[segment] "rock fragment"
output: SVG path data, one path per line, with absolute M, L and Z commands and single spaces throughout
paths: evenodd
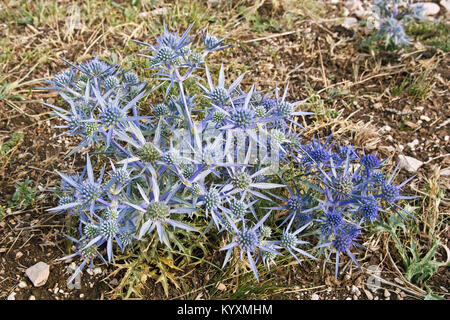
M 438 4 L 430 2 L 420 2 L 416 4 L 420 4 L 423 5 L 424 9 L 423 14 L 425 16 L 433 16 L 438 14 L 440 10 L 440 8 Z
M 440 3 L 441 6 L 445 8 L 446 12 L 446 16 L 449 17 L 450 15 L 450 0 L 441 0 Z
M 423 165 L 423 162 L 419 160 L 412 157 L 401 155 L 399 155 L 400 167 L 408 171 L 413 173 L 418 171 L 417 170 Z
M 44 262 L 41 261 L 28 268 L 25 272 L 27 276 L 31 281 L 35 287 L 39 287 L 44 285 L 48 279 L 50 266 Z
M 312 293 L 311 300 L 319 300 L 320 298 L 318 294 L 314 293 L 313 295 Z
M 348 29 L 356 29 L 359 25 L 358 20 L 356 18 L 350 17 L 346 17 L 341 25 Z

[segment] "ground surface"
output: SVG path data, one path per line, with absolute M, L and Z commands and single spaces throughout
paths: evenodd
M 117 297 L 117 287 L 123 271 L 106 278 L 106 266 L 102 265 L 91 274 L 83 272 L 81 290 L 69 290 L 66 286 L 68 263 L 55 260 L 67 254 L 70 246 L 63 236 L 68 220 L 63 216 L 45 212 L 55 204 L 55 199 L 49 191 L 58 179 L 53 170 L 69 171 L 79 167 L 79 157 L 61 160 L 74 140 L 55 138 L 57 121 L 40 101 L 55 102 L 55 94 L 36 90 L 42 79 L 62 70 L 64 65 L 59 58 L 75 61 L 83 61 L 94 56 L 110 57 L 130 63 L 138 48 L 129 39 L 136 39 L 151 42 L 161 29 L 164 20 L 172 27 L 182 30 L 195 19 L 197 31 L 207 26 L 235 46 L 210 61 L 210 65 L 224 63 L 229 73 L 249 72 L 243 83 L 248 86 L 255 80 L 263 89 L 290 82 L 289 99 L 309 99 L 305 107 L 317 115 L 307 120 L 306 140 L 315 135 L 325 136 L 332 132 L 340 139 L 390 158 L 390 166 L 394 165 L 400 155 L 410 156 L 424 163 L 416 173 L 401 171 L 399 181 L 416 174 L 407 191 L 424 197 L 414 203 L 419 219 L 412 234 L 399 234 L 400 239 L 407 245 L 411 236 L 418 242 L 421 256 L 429 250 L 434 235 L 441 241 L 434 259 L 440 262 L 448 261 L 449 165 L 450 71 L 448 53 L 430 44 L 415 41 L 410 49 L 398 53 L 370 50 L 359 45 L 369 32 L 360 24 L 353 29 L 342 26 L 345 0 L 332 5 L 298 1 L 206 1 L 154 4 L 150 1 L 120 1 L 111 2 L 93 1 L 73 7 L 70 1 L 0 1 L 0 142 L 2 146 L 0 157 L 0 297 L 4 299 L 14 293 L 16 299 L 99 299 Z M 169 298 L 207 299 L 211 298 L 340 299 L 423 299 L 428 291 L 424 283 L 410 283 L 404 278 L 405 268 L 390 236 L 385 233 L 367 233 L 363 244 L 369 249 L 357 256 L 364 269 L 356 269 L 346 259 L 341 267 L 345 271 L 336 281 L 332 274 L 333 264 L 278 267 L 273 271 L 276 275 L 255 285 L 247 272 L 238 279 L 233 276 L 215 281 L 218 271 L 206 264 L 201 264 L 176 275 L 182 283 L 181 287 L 170 286 Z M 25 269 L 39 261 L 44 261 L 51 265 L 49 279 L 44 286 L 35 289 L 24 273 Z M 449 286 L 448 269 L 442 265 L 426 284 L 430 290 L 447 299 Z M 148 299 L 166 298 L 161 286 L 150 279 L 137 286 L 141 296 Z M 14 198 L 15 182 L 30 179 L 31 196 L 29 205 Z M 374 265 L 380 272 L 382 290 L 370 291 L 368 286 L 374 279 L 368 272 Z M 220 265 L 223 257 L 220 253 L 204 257 L 215 265 Z M 442 6 L 438 18 L 444 21 L 446 12 Z

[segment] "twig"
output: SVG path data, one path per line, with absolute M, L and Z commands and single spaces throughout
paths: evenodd
M 437 156 L 438 157 L 434 157 L 423 163 L 426 164 L 427 164 L 437 159 L 445 157 L 450 156 L 450 153 L 446 153 L 448 154 Z
M 278 37 L 280 37 L 292 34 L 301 31 L 301 29 L 297 29 L 295 30 L 289 31 L 281 33 L 273 34 L 263 37 L 253 39 L 249 40 L 242 41 L 240 42 L 245 43 L 256 42 L 266 40 Z

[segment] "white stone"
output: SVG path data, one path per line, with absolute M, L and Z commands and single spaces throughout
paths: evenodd
M 342 10 L 341 15 L 344 17 L 346 17 L 350 15 L 350 13 L 348 9 L 344 7 Z
M 393 129 L 388 125 L 386 125 L 382 127 L 381 130 L 387 132 L 389 132 Z
M 449 15 L 450 13 L 450 0 L 441 0 L 440 3 L 440 5 L 446 9 L 446 14 Z
M 138 17 L 143 18 L 147 18 L 148 16 L 152 16 L 165 15 L 167 12 L 167 8 L 165 7 L 161 7 L 163 8 L 158 8 L 151 11 L 142 12 L 138 14 Z
M 373 296 L 371 292 L 369 290 L 363 289 L 368 299 L 369 300 L 373 300 Z
M 422 4 L 424 8 L 423 15 L 428 16 L 430 16 L 438 14 L 440 10 L 440 8 L 438 4 L 430 2 L 426 2 L 424 3 L 419 3 L 417 4 Z
M 96 275 L 102 274 L 102 269 L 100 267 L 96 267 L 93 271 L 93 274 Z
M 226 291 L 226 287 L 223 283 L 219 283 L 217 287 L 218 290 L 222 291 Z
M 221 1 L 222 0 L 209 0 L 207 1 L 209 5 L 215 6 L 219 4 Z
M 440 174 L 441 176 L 448 177 L 450 176 L 450 168 L 448 168 L 443 170 L 440 172 Z
M 151 15 L 163 15 L 167 14 L 167 10 L 168 11 L 166 7 L 161 7 L 163 8 L 158 8 L 151 11 Z
M 28 300 L 36 300 L 36 297 L 33 295 L 31 295 Z
M 44 262 L 41 261 L 32 266 L 27 269 L 25 273 L 31 281 L 35 287 L 43 286 L 46 282 L 48 278 L 50 266 Z
M 355 11 L 355 14 L 358 18 L 363 19 L 371 15 L 372 13 L 372 12 L 367 10 L 361 9 Z
M 13 292 L 9 295 L 8 294 L 7 300 L 15 300 L 15 296 L 16 294 L 17 293 Z
M 358 27 L 359 25 L 358 20 L 355 18 L 351 17 L 347 17 L 343 20 L 345 21 L 341 24 L 346 28 L 349 29 L 354 29 Z
M 419 144 L 419 141 L 420 140 L 416 139 L 411 142 L 407 144 L 411 149 L 415 148 L 415 146 Z
M 26 288 L 27 286 L 26 282 L 24 281 L 22 281 L 18 284 L 19 288 Z
M 420 118 L 422 120 L 428 122 L 431 120 L 428 116 L 424 115 L 421 115 Z
M 320 298 L 318 294 L 314 293 L 313 295 L 312 293 L 311 300 L 319 300 Z
M 357 297 L 361 295 L 359 294 L 361 294 L 359 289 L 354 285 L 352 285 L 351 292 L 352 290 L 352 294 L 353 292 Z
M 401 155 L 399 155 L 400 167 L 408 171 L 409 172 L 416 172 L 423 164 L 423 162 L 419 160 L 412 157 Z
M 348 0 L 345 2 L 345 6 L 350 12 L 354 12 L 358 10 L 362 10 L 362 4 L 360 0 Z

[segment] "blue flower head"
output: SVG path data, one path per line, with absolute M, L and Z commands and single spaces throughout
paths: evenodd
M 335 229 L 333 235 L 333 239 L 329 242 L 324 243 L 315 247 L 320 248 L 328 247 L 331 249 L 327 257 L 325 262 L 328 261 L 333 251 L 336 251 L 335 276 L 337 279 L 339 268 L 340 253 L 344 253 L 348 255 L 355 263 L 359 268 L 360 266 L 356 259 L 350 250 L 355 245 L 364 248 L 356 242 L 356 238 L 359 236 L 360 232 L 359 228 L 352 224 L 347 222 L 343 222 L 339 228 Z
M 301 147 L 301 151 L 305 154 L 301 158 L 302 165 L 307 167 L 313 165 L 317 165 L 317 166 L 326 164 L 331 157 L 330 148 L 331 150 L 332 145 L 327 146 L 332 136 L 330 135 L 322 145 L 319 138 L 316 141 L 315 137 L 312 142 L 308 145 Z
M 375 198 L 373 196 L 369 196 L 367 199 L 363 199 L 359 201 L 359 206 L 358 210 L 362 217 L 362 219 L 372 223 L 379 219 L 379 213 L 380 207 L 377 202 Z
M 208 30 L 206 30 L 206 33 L 202 34 L 202 40 L 206 50 L 206 52 L 218 51 L 219 50 L 225 49 L 231 47 L 228 45 L 223 45 L 223 44 L 225 40 L 224 39 L 220 39 L 214 36 L 209 34 Z
M 374 2 L 373 11 L 374 12 L 379 24 L 379 29 L 377 33 L 378 38 L 384 41 L 386 47 L 392 45 L 396 47 L 402 47 L 408 45 L 411 39 L 406 35 L 405 28 L 406 23 L 412 20 L 424 20 L 423 14 L 424 8 L 423 4 L 413 3 L 413 0 L 397 1 L 378 0 Z
M 255 261 L 255 255 L 258 250 L 270 252 L 276 255 L 281 255 L 279 252 L 264 245 L 265 243 L 260 241 L 260 229 L 271 213 L 269 212 L 251 228 L 247 228 L 245 222 L 242 223 L 242 228 L 238 229 L 235 223 L 225 214 L 226 220 L 227 218 L 232 227 L 233 231 L 233 241 L 227 245 L 220 249 L 220 251 L 227 251 L 223 266 L 228 262 L 234 247 L 238 246 L 241 251 L 241 261 L 246 253 L 248 261 L 257 280 L 259 281 L 259 279 Z
M 283 247 L 296 259 L 299 264 L 302 264 L 296 253 L 306 256 L 314 260 L 318 260 L 315 257 L 303 250 L 298 247 L 299 244 L 308 244 L 308 242 L 304 241 L 298 239 L 297 235 L 308 227 L 311 224 L 306 224 L 294 231 L 290 231 L 292 225 L 295 217 L 292 217 L 289 223 L 285 229 L 284 229 L 280 240 L 273 242 L 279 244 Z
M 57 171 L 61 178 L 74 189 L 74 197 L 72 198 L 73 202 L 63 204 L 54 208 L 49 209 L 49 211 L 57 211 L 68 210 L 80 206 L 88 208 L 92 215 L 94 211 L 96 203 L 105 203 L 103 198 L 105 195 L 106 191 L 102 183 L 105 166 L 103 168 L 98 179 L 95 180 L 89 154 L 86 157 L 86 165 L 84 170 L 87 174 L 87 179 L 76 181 L 69 176 L 61 173 Z
M 396 174 L 399 168 L 400 161 L 395 168 L 393 172 L 381 188 L 380 193 L 374 197 L 381 198 L 386 203 L 388 204 L 391 209 L 395 212 L 399 214 L 403 217 L 400 212 L 403 212 L 410 216 L 414 218 L 412 214 L 404 209 L 396 203 L 400 200 L 409 200 L 416 199 L 418 196 L 403 196 L 401 193 L 401 189 L 410 181 L 415 177 L 411 177 L 405 181 L 398 185 L 394 184 L 392 181 Z

